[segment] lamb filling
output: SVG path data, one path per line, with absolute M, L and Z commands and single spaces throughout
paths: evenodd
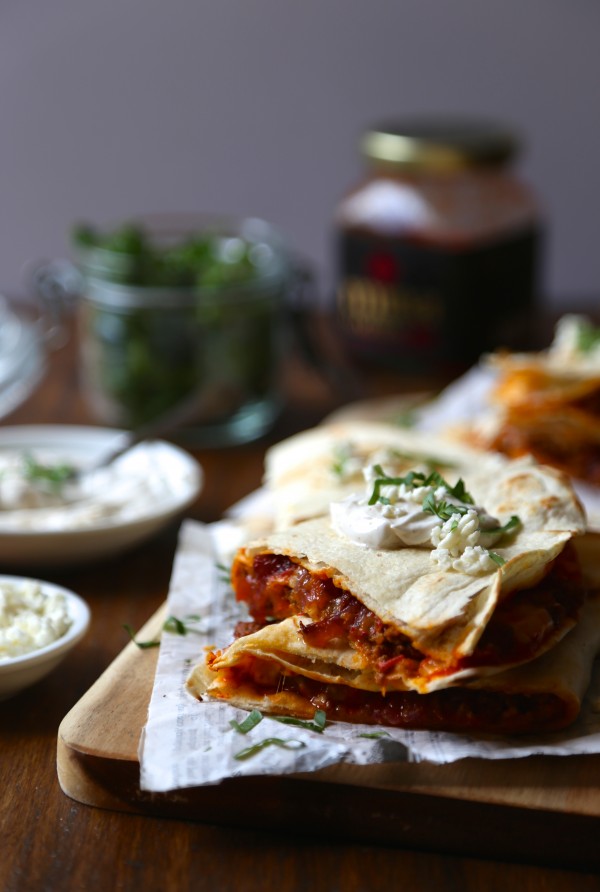
M 411 729 L 514 734 L 545 730 L 556 730 L 568 724 L 572 719 L 568 705 L 563 699 L 551 693 L 529 694 L 465 688 L 449 688 L 424 695 L 411 691 L 377 693 L 324 682 L 289 673 L 274 661 L 245 655 L 236 665 L 219 670 L 218 679 L 211 687 L 211 695 L 223 699 L 245 697 L 257 703 L 269 699 L 272 710 L 290 713 L 310 719 L 316 709 L 324 710 L 328 720 Z
M 533 587 L 512 593 L 497 606 L 473 653 L 442 664 L 415 648 L 408 637 L 395 626 L 382 620 L 349 592 L 337 586 L 325 572 L 311 572 L 285 555 L 259 554 L 252 560 L 238 559 L 234 565 L 232 579 L 237 599 L 247 603 L 253 622 L 237 624 L 236 638 L 293 615 L 305 615 L 313 622 L 301 624 L 301 632 L 307 645 L 318 648 L 350 646 L 360 653 L 378 672 L 384 685 L 386 675 L 401 663 L 404 674 L 413 677 L 431 678 L 474 667 L 496 667 L 516 665 L 534 658 L 576 621 L 584 599 L 584 588 L 575 548 L 569 544 L 550 565 L 544 578 Z

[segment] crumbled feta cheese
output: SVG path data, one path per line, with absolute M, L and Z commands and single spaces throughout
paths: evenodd
M 431 559 L 439 565 L 444 570 L 452 569 L 470 575 L 477 575 L 491 572 L 497 569 L 497 565 L 487 550 L 481 546 L 467 546 L 462 553 L 457 556 L 452 554 L 448 549 L 438 547 L 431 552 Z
M 59 592 L 45 593 L 37 582 L 26 581 L 22 583 L 0 583 L 0 660 L 17 656 L 37 650 L 57 640 L 67 632 L 72 623 L 65 596 Z
M 478 512 L 473 509 L 468 509 L 465 514 L 461 515 L 457 513 L 452 515 L 448 520 L 437 526 L 432 531 L 432 544 L 437 548 L 448 550 L 453 557 L 460 555 L 466 547 L 472 547 L 478 544 L 480 533 L 480 526 Z

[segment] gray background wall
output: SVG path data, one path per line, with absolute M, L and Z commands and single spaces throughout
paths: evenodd
M 264 216 L 282 228 L 294 245 L 318 264 L 325 292 L 331 279 L 330 220 L 337 199 L 361 172 L 356 142 L 365 124 L 389 115 L 422 112 L 481 113 L 514 125 L 527 140 L 519 171 L 536 187 L 546 210 L 549 228 L 544 291 L 549 304 L 568 299 L 595 299 L 600 287 L 600 113 L 600 4 L 593 0 L 93 0 L 0 0 L 0 289 L 13 294 L 23 292 L 23 267 L 31 258 L 65 256 L 69 225 L 82 218 L 102 223 L 145 211 L 213 211 Z

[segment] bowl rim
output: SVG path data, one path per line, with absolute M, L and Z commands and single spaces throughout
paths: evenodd
M 58 584 L 33 577 L 4 574 L 0 574 L 0 586 L 5 583 L 14 584 L 22 584 L 33 583 L 39 585 L 43 591 L 63 594 L 66 598 L 68 610 L 72 620 L 70 627 L 65 633 L 54 641 L 41 647 L 18 655 L 6 657 L 0 656 L 0 676 L 8 674 L 12 670 L 36 664 L 55 657 L 74 646 L 85 634 L 89 627 L 91 619 L 91 609 L 85 600 L 74 592 Z

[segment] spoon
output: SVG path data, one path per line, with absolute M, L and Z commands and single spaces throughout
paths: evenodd
M 202 411 L 204 398 L 203 394 L 194 391 L 165 412 L 129 431 L 122 432 L 117 438 L 118 442 L 116 446 L 104 452 L 93 462 L 84 466 L 73 468 L 67 478 L 68 482 L 81 479 L 87 475 L 109 466 L 119 458 L 144 441 L 151 440 L 170 435 L 187 423 L 198 417 Z
M 55 495 L 60 493 L 70 501 L 79 499 L 82 494 L 73 492 L 72 486 L 92 477 L 97 472 L 108 467 L 140 443 L 171 434 L 185 424 L 197 417 L 202 410 L 203 396 L 196 391 L 160 415 L 129 431 L 124 431 L 117 436 L 116 445 L 103 451 L 94 461 L 81 466 L 73 466 L 67 463 L 53 465 L 41 464 L 30 456 L 25 456 L 26 474 L 29 485 L 40 491 Z

